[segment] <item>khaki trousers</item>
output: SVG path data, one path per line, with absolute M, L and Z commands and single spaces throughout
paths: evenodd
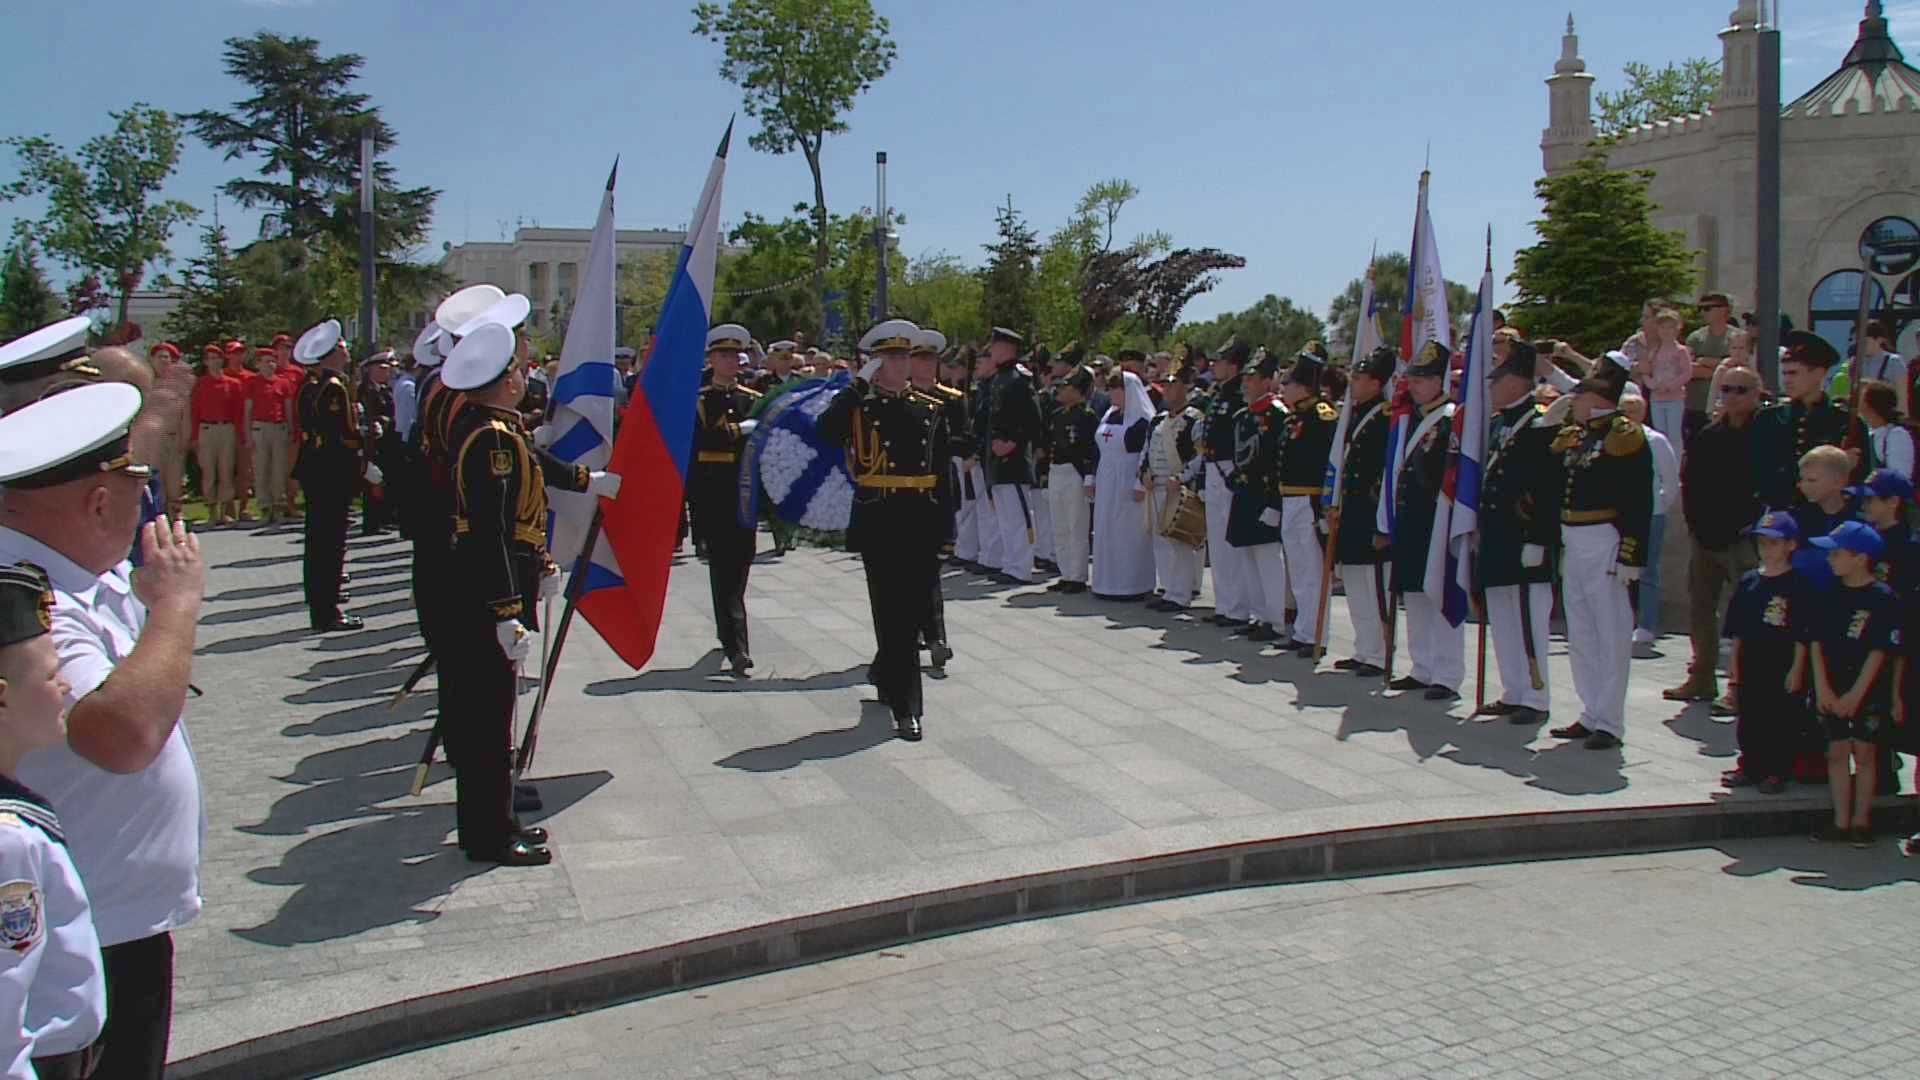
M 255 421 L 250 433 L 255 495 L 263 516 L 272 516 L 281 512 L 286 490 L 285 482 L 288 471 L 289 436 L 287 423 Z
M 1689 681 L 1698 693 L 1719 697 L 1717 670 L 1720 660 L 1721 621 L 1730 592 L 1744 574 L 1757 566 L 1757 556 L 1753 543 L 1743 538 L 1722 549 L 1714 550 L 1695 545 L 1690 555 L 1688 573 L 1688 597 L 1692 660 Z
M 230 423 L 202 423 L 197 432 L 202 495 L 212 508 L 216 517 L 220 516 L 224 505 L 235 498 L 235 472 L 237 439 L 236 428 Z

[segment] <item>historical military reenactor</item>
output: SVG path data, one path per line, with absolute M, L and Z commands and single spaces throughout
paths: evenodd
M 1228 541 L 1228 526 L 1233 500 L 1232 478 L 1235 460 L 1235 416 L 1244 408 L 1243 371 L 1252 351 L 1243 343 L 1229 342 L 1212 361 L 1213 388 L 1204 415 L 1201 441 L 1207 533 L 1216 608 L 1212 621 L 1221 626 L 1241 626 L 1253 620 L 1251 569 L 1244 554 Z
M 348 358 L 337 320 L 328 320 L 308 330 L 295 345 L 295 361 L 308 371 L 297 398 L 301 442 L 296 472 L 307 501 L 303 581 L 311 628 L 324 632 L 361 629 L 364 621 L 341 612 L 341 587 L 351 500 L 363 477 L 378 482 L 379 473 L 364 462 L 362 437 L 353 395 L 343 374 Z
M 105 969 L 87 894 L 67 848 L 67 841 L 50 801 L 18 781 L 20 761 L 27 753 L 65 747 L 66 737 L 60 661 L 50 631 L 55 598 L 44 570 L 24 562 L 0 569 L 0 727 L 0 994 L 20 1032 L 0 1055 L 8 1077 L 85 1078 L 93 1070 L 106 1011 Z
M 519 664 L 528 654 L 539 598 L 558 592 L 558 570 L 546 554 L 547 486 L 611 497 L 618 493 L 619 477 L 562 463 L 532 446 L 516 409 L 525 392 L 526 372 L 516 358 L 516 334 L 498 323 L 484 323 L 464 334 L 444 366 L 443 385 L 467 396 L 449 431 L 456 508 L 453 564 L 461 584 L 443 628 L 443 666 L 458 677 L 441 679 L 452 719 L 443 731 L 456 769 L 458 842 L 470 860 L 520 866 L 551 862 L 545 829 L 521 827 L 512 809 L 513 722 Z
M 1203 459 L 1194 435 L 1202 423 L 1202 411 L 1190 404 L 1193 370 L 1182 362 L 1162 371 L 1157 378 L 1164 407 L 1152 420 L 1141 472 L 1156 523 L 1166 520 L 1199 484 Z M 1147 608 L 1171 613 L 1185 611 L 1200 592 L 1201 548 L 1156 530 L 1152 541 L 1159 597 L 1147 603 Z
M 1319 528 L 1328 465 L 1339 411 L 1320 394 L 1326 360 L 1316 341 L 1298 355 L 1282 380 L 1279 393 L 1289 412 L 1283 427 L 1276 481 L 1281 513 L 1282 539 L 1293 611 L 1292 636 L 1300 658 L 1312 658 L 1321 637 L 1319 594 L 1325 563 Z
M 1819 335 L 1805 331 L 1790 331 L 1785 337 L 1786 352 L 1779 365 L 1784 400 L 1761 410 L 1754 419 L 1753 444 L 1754 483 L 1763 507 L 1771 509 L 1790 509 L 1802 500 L 1798 492 L 1799 462 L 1806 452 L 1819 445 L 1842 445 L 1846 440 L 1851 418 L 1845 403 L 1830 399 L 1825 389 L 1827 372 L 1841 359 L 1834 347 Z
M 1075 595 L 1087 591 L 1089 578 L 1091 507 L 1088 490 L 1093 481 L 1096 466 L 1095 433 L 1100 421 L 1088 399 L 1095 376 L 1085 365 L 1074 368 L 1056 387 L 1058 406 L 1050 416 L 1047 440 L 1049 469 L 1046 497 L 1050 502 L 1059 577 L 1047 590 Z
M 1279 357 L 1262 351 L 1242 378 L 1247 403 L 1234 416 L 1234 469 L 1228 480 L 1232 498 L 1226 529 L 1228 542 L 1240 555 L 1245 575 L 1242 581 L 1252 609 L 1250 619 L 1235 631 L 1255 642 L 1278 642 L 1283 649 L 1291 646 L 1291 627 L 1288 619 L 1287 570 L 1281 539 L 1281 514 L 1278 479 L 1281 443 L 1288 413 L 1274 390 L 1278 381 Z
M 1610 750 L 1622 744 L 1633 616 L 1628 590 L 1644 569 L 1651 520 L 1654 476 L 1651 447 L 1639 425 L 1616 410 L 1630 372 L 1623 355 L 1610 352 L 1574 390 L 1573 421 L 1559 428 L 1550 449 L 1561 456 L 1564 473 L 1561 514 L 1564 561 L 1562 569 L 1569 655 L 1582 710 L 1578 722 L 1551 731 L 1555 738 L 1583 740 L 1587 749 Z
M 1033 373 L 1039 428 L 1034 447 L 1029 508 L 1035 537 L 1034 561 L 1037 568 L 1057 574 L 1059 570 L 1048 485 L 1050 473 L 1048 434 L 1051 428 L 1051 417 L 1058 409 L 1058 380 L 1072 367 L 1065 361 L 1070 353 L 1078 350 L 1078 343 L 1071 343 L 1056 354 L 1043 345 L 1037 346 L 1029 359 Z
M 1451 353 L 1445 346 L 1430 340 L 1407 370 L 1408 388 L 1416 413 L 1405 456 L 1395 477 L 1391 588 L 1396 597 L 1404 597 L 1407 614 L 1406 644 L 1412 663 L 1411 673 L 1389 683 L 1393 690 L 1424 689 L 1427 700 L 1453 701 L 1464 678 L 1463 630 L 1449 623 L 1442 612 L 1441 598 L 1425 592 L 1426 564 L 1446 467 L 1454 405 L 1445 397 Z M 1388 610 L 1390 617 L 1395 606 L 1390 599 Z
M 393 350 L 383 350 L 368 358 L 363 364 L 362 379 L 357 397 L 363 442 L 368 458 L 385 478 L 395 473 L 395 400 L 391 385 L 393 377 Z M 368 483 L 366 487 L 363 513 L 362 536 L 371 536 L 387 531 L 392 525 L 395 509 L 386 485 Z
M 970 468 L 977 397 L 973 376 L 975 349 L 970 345 L 964 345 L 941 362 L 941 385 L 961 395 L 958 404 L 946 416 L 953 455 L 952 472 L 955 482 L 956 515 L 953 560 L 963 566 L 977 569 L 982 561 L 980 527 L 984 499 L 983 482 L 977 475 L 977 461 Z
M 735 676 L 746 678 L 752 669 L 745 598 L 750 568 L 756 552 L 757 529 L 739 522 L 738 474 L 741 451 L 756 422 L 750 418 L 760 395 L 737 382 L 741 355 L 751 340 L 747 329 L 736 324 L 722 324 L 708 332 L 707 357 L 711 379 L 697 397 L 693 461 L 687 486 L 695 536 L 706 548 L 714 615 L 719 643 Z
M 1386 661 L 1384 631 L 1390 615 L 1387 605 L 1390 594 L 1386 574 L 1389 552 L 1386 538 L 1376 533 L 1376 520 L 1383 487 L 1391 411 L 1384 394 L 1397 365 L 1397 354 L 1391 346 L 1381 346 L 1352 365 L 1349 381 L 1351 411 L 1342 452 L 1337 503 L 1327 512 L 1333 557 L 1339 565 L 1355 639 L 1354 656 L 1336 661 L 1334 667 L 1361 677 L 1381 677 Z
M 1492 410 L 1481 490 L 1475 581 L 1482 595 L 1503 689 L 1499 699 L 1481 706 L 1476 715 L 1504 716 L 1514 724 L 1540 724 L 1548 719 L 1551 698 L 1548 635 L 1560 541 L 1561 456 L 1551 449 L 1573 399 L 1551 409 L 1535 401 L 1537 351 L 1530 343 L 1515 340 L 1505 360 L 1490 373 L 1489 398 Z
M 963 415 L 965 397 L 960 391 L 942 385 L 938 379 L 938 361 L 947 344 L 945 335 L 932 328 L 916 328 L 909 356 L 909 380 L 913 392 L 939 410 L 943 431 L 955 430 L 955 419 Z M 922 627 L 920 645 L 929 651 L 932 668 L 943 672 L 946 664 L 954 655 L 947 638 L 943 589 L 940 577 L 936 572 L 929 600 L 927 618 Z M 960 492 L 952 467 L 942 470 L 941 500 L 945 521 L 939 553 L 943 557 L 953 552 Z
M 840 392 L 818 420 L 816 430 L 824 441 L 846 445 L 856 490 L 847 544 L 862 557 L 874 603 L 878 657 L 874 665 L 874 681 L 882 702 L 890 708 L 898 737 L 912 742 L 922 738 L 924 709 L 916 643 L 938 572 L 938 553 L 948 520 L 940 500 L 949 452 L 940 410 L 929 397 L 913 393 L 908 384 L 909 359 L 917 328 L 905 320 L 888 320 L 873 328 L 862 340 L 860 349 L 873 355 L 853 384 Z
M 986 356 L 992 373 L 986 388 L 985 439 L 977 450 L 984 465 L 1001 561 L 997 567 L 999 579 L 1008 584 L 1029 584 L 1033 575 L 1034 525 L 1031 509 L 1032 450 L 1041 433 L 1039 411 L 1030 376 L 1015 362 L 1025 339 L 1009 329 L 994 327 Z

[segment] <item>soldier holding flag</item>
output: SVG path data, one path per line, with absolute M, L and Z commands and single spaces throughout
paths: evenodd
M 1446 384 L 1452 353 L 1445 345 L 1429 340 L 1407 372 L 1408 390 L 1418 415 L 1394 487 L 1394 530 L 1391 536 L 1392 588 L 1395 595 L 1405 597 L 1408 623 L 1406 639 L 1413 665 L 1410 674 L 1391 681 L 1390 688 L 1404 691 L 1424 689 L 1427 700 L 1453 701 L 1465 674 L 1462 628 L 1449 623 L 1441 608 L 1442 597 L 1426 593 L 1427 566 L 1446 469 L 1454 404 L 1446 398 Z

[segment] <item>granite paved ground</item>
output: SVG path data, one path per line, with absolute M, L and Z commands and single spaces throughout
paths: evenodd
M 703 566 L 690 559 L 676 568 L 659 650 L 648 672 L 628 671 L 583 624 L 568 643 L 536 765 L 559 858 L 542 870 L 492 870 L 467 863 L 450 844 L 452 786 L 443 766 L 423 799 L 405 794 L 431 718 L 431 692 L 389 712 L 388 700 L 422 653 L 409 605 L 408 548 L 393 539 L 353 540 L 348 559 L 362 633 L 321 637 L 306 632 L 295 530 L 208 534 L 209 592 L 189 722 L 209 798 L 204 917 L 180 935 L 175 1058 L 341 1012 L 864 901 L 1019 874 L 1272 836 L 1491 813 L 1708 801 L 1732 751 L 1732 728 L 1657 698 L 1679 676 L 1683 655 L 1636 663 L 1625 753 L 1559 745 L 1530 729 L 1465 720 L 1470 707 L 1383 698 L 1377 685 L 1225 640 L 1219 629 L 1126 606 L 949 576 L 948 626 L 960 659 L 927 691 L 930 738 L 917 746 L 896 741 L 861 672 L 872 650 L 866 593 L 853 557 L 808 549 L 755 567 L 750 598 L 758 678 L 742 684 L 718 672 Z M 1563 641 L 1550 663 L 1562 702 L 1571 696 Z
M 1911 1077 L 1920 1059 L 1920 964 L 1909 944 L 1920 867 L 1901 859 L 1889 840 L 1867 853 L 1785 837 L 1711 849 L 1393 875 L 1347 881 L 1271 886 L 1079 914 L 922 942 L 680 993 L 438 1047 L 338 1074 L 356 1080 L 424 1077 L 499 1080 L 558 1072 L 581 1078 L 1023 1078 L 1366 1078 Z

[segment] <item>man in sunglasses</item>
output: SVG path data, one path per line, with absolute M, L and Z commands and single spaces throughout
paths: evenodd
M 1722 376 L 1724 403 L 1720 416 L 1703 428 L 1689 445 L 1681 469 L 1681 502 L 1693 546 L 1689 562 L 1688 589 L 1692 660 L 1686 682 L 1663 693 L 1672 701 L 1715 701 L 1715 713 L 1722 713 L 1716 673 L 1719 661 L 1720 618 L 1727 593 L 1757 561 L 1754 545 L 1743 533 L 1762 513 L 1761 497 L 1750 480 L 1754 438 L 1754 417 L 1761 398 L 1758 374 L 1747 368 L 1729 368 Z
M 1703 324 L 1688 335 L 1685 343 L 1694 360 L 1692 374 L 1686 392 L 1684 429 L 1688 439 L 1706 425 L 1714 404 L 1710 399 L 1710 390 L 1713 374 L 1719 363 L 1731 354 L 1732 302 L 1728 295 L 1721 292 L 1707 292 L 1700 297 L 1696 310 Z

